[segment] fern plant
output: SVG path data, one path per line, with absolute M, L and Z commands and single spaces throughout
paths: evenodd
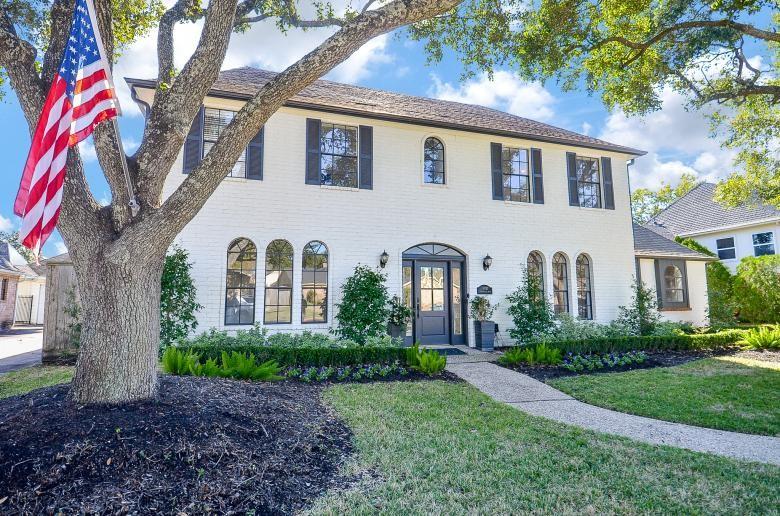
M 421 372 L 430 376 L 436 375 L 442 372 L 446 366 L 446 357 L 433 350 L 427 350 L 420 353 L 418 357 L 418 364 L 417 369 Z
M 199 363 L 199 356 L 194 353 L 186 353 L 175 347 L 168 347 L 165 351 L 162 358 L 162 363 L 163 369 L 166 373 L 174 375 L 189 375 L 194 367 Z
M 562 361 L 562 355 L 561 350 L 550 346 L 544 343 L 540 343 L 533 347 L 527 347 L 523 348 L 519 347 L 506 351 L 499 359 L 499 362 L 505 365 L 518 365 L 522 363 L 530 365 L 534 365 L 538 364 L 545 365 L 559 365 Z
M 780 325 L 764 326 L 759 328 L 755 328 L 748 332 L 739 343 L 742 348 L 759 350 L 774 349 L 780 349 Z

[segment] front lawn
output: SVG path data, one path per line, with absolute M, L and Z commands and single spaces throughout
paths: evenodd
M 748 433 L 776 436 L 780 435 L 780 371 L 770 363 L 759 363 L 746 359 L 723 357 L 700 360 L 673 367 L 638 370 L 625 372 L 560 378 L 548 382 L 553 386 L 584 402 L 624 412 L 665 420 L 712 428 Z
M 337 385 L 324 392 L 325 399 L 352 428 L 358 455 L 345 470 L 357 480 L 351 490 L 333 492 L 317 502 L 311 512 L 319 514 L 503 514 L 527 512 L 560 513 L 761 513 L 780 504 L 780 467 L 742 462 L 678 449 L 655 447 L 612 436 L 606 436 L 530 416 L 492 400 L 466 383 L 436 382 Z
M 71 380 L 73 373 L 73 367 L 65 366 L 35 366 L 15 371 L 0 375 L 0 399 L 11 396 L 24 394 L 35 389 L 68 382 Z

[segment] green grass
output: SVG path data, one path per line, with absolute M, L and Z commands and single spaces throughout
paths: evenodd
M 20 395 L 39 388 L 45 387 L 68 382 L 71 380 L 74 368 L 66 366 L 37 366 L 2 374 L 0 374 L 0 399 L 11 396 Z
M 676 449 L 649 446 L 618 437 L 606 436 L 530 416 L 494 401 L 467 384 L 435 381 L 333 386 L 324 392 L 325 399 L 353 429 L 357 455 L 344 470 L 361 479 L 348 490 L 333 491 L 317 501 L 311 512 L 315 514 L 420 514 L 600 513 L 660 513 L 757 514 L 775 511 L 780 504 L 780 467 L 748 463 Z
M 625 372 L 560 378 L 548 383 L 584 402 L 624 412 L 665 420 L 718 429 L 774 436 L 780 435 L 780 371 L 766 367 L 753 367 L 750 361 L 737 362 L 727 359 L 712 358 L 694 361 L 680 366 L 629 371 Z

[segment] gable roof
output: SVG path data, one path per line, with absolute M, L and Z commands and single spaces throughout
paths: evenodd
M 685 195 L 673 203 L 645 224 L 649 228 L 658 233 L 671 237 L 687 234 L 693 234 L 710 231 L 719 228 L 748 225 L 767 221 L 780 220 L 780 211 L 770 206 L 759 204 L 755 206 L 741 206 L 733 209 L 724 207 L 713 199 L 716 185 L 712 183 L 702 183 L 694 188 Z
M 0 272 L 4 273 L 9 274 L 21 275 L 23 273 L 12 263 L 11 258 L 10 245 L 6 242 L 0 242 Z
M 482 106 L 408 95 L 323 80 L 317 80 L 286 102 L 285 106 L 356 115 L 385 120 L 520 138 L 617 152 L 638 156 L 646 153 L 643 151 L 611 143 L 550 125 Z M 269 71 L 248 67 L 222 71 L 208 95 L 243 100 L 248 99 L 277 74 Z M 152 80 L 126 78 L 128 85 L 155 89 L 156 83 Z
M 707 255 L 693 250 L 659 234 L 641 225 L 633 223 L 634 246 L 635 256 L 640 257 L 665 258 L 678 258 L 691 260 L 714 261 L 717 259 Z

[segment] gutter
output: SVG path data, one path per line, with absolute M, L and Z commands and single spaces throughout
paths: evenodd
M 540 136 L 517 132 L 483 128 L 462 124 L 433 121 L 417 118 L 386 113 L 375 113 L 356 109 L 344 108 L 293 100 L 288 100 L 282 105 L 285 107 L 303 109 L 327 113 L 342 114 L 377 120 L 396 122 L 428 127 L 457 130 L 467 132 L 558 144 L 573 147 L 586 148 L 626 154 L 633 156 L 644 156 L 646 151 L 615 145 L 607 145 L 589 144 L 582 142 L 574 142 L 561 138 Z M 250 100 L 252 95 L 213 89 L 206 95 L 211 97 L 244 101 Z M 154 80 L 129 78 L 125 77 L 125 81 L 130 87 L 132 96 L 138 95 L 134 92 L 135 87 L 140 87 L 155 90 L 157 85 Z

